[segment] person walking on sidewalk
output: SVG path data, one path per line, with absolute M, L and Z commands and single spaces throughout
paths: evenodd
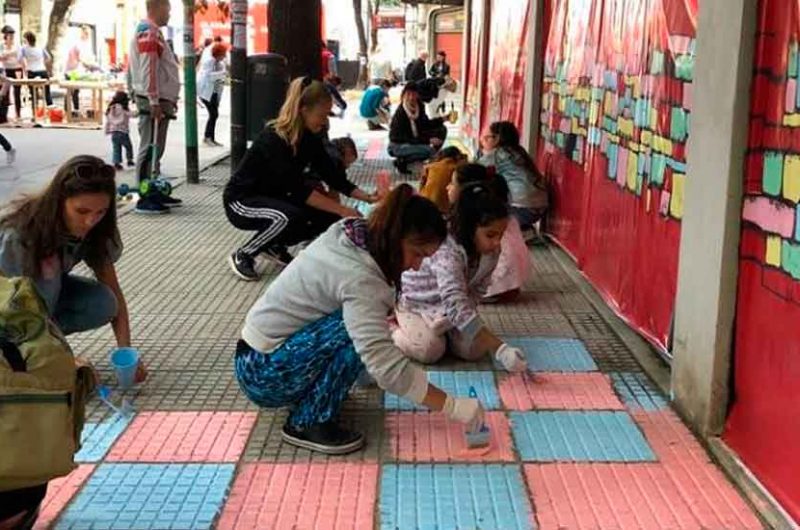
M 306 175 L 314 174 L 334 190 L 358 200 L 374 203 L 379 197 L 361 190 L 348 180 L 345 170 L 333 162 L 326 151 L 321 134 L 328 126 L 328 116 L 332 108 L 332 98 L 323 83 L 307 76 L 292 81 L 278 118 L 267 125 L 248 150 L 224 190 L 223 199 L 227 217 L 236 228 L 257 232 L 245 244 L 230 255 L 229 264 L 236 275 L 245 280 L 255 281 L 260 277 L 254 268 L 256 256 L 263 253 L 269 258 L 285 266 L 293 259 L 285 247 L 315 238 L 340 218 L 361 216 L 357 210 L 347 207 L 316 189 L 318 184 Z
M 154 178 L 161 174 L 160 163 L 165 148 L 169 122 L 176 114 L 180 88 L 179 68 L 176 56 L 159 30 L 169 22 L 171 11 L 170 0 L 147 0 L 146 5 L 148 18 L 138 24 L 130 47 L 129 72 L 132 90 L 139 113 L 138 125 L 140 142 L 136 162 L 137 177 L 139 181 Z M 181 200 L 152 192 L 138 201 L 136 211 L 142 213 L 167 213 L 170 206 L 180 206 Z
M 360 374 L 365 371 L 385 390 L 436 411 L 443 411 L 450 420 L 464 423 L 469 430 L 476 430 L 483 422 L 484 412 L 478 399 L 453 396 L 430 384 L 425 371 L 405 357 L 392 341 L 386 316 L 392 309 L 403 270 L 419 268 L 423 259 L 433 254 L 446 237 L 445 223 L 437 209 L 430 201 L 414 194 L 413 188 L 404 183 L 391 192 L 376 208 L 368 220 L 352 218 L 336 223 L 306 249 L 272 284 L 248 312 L 235 353 L 235 371 L 240 386 L 249 399 L 261 407 L 273 408 L 289 406 L 291 411 L 282 431 L 282 439 L 289 444 L 327 454 L 346 454 L 360 449 L 366 443 L 363 434 L 340 426 L 338 420 L 342 405 Z
M 13 27 L 6 25 L 1 30 L 3 37 L 3 46 L 0 55 L 5 74 L 10 79 L 17 79 L 22 78 L 22 65 L 20 61 L 20 49 L 15 39 L 15 31 Z M 17 121 L 21 118 L 21 86 L 13 86 L 14 103 Z M 2 106 L 7 109 L 10 105 L 10 91 L 5 91 Z
M 129 107 L 129 97 L 127 93 L 123 91 L 117 91 L 111 101 L 106 111 L 105 134 L 111 136 L 112 144 L 112 161 L 116 170 L 122 170 L 122 150 L 125 149 L 128 167 L 136 165 L 133 158 L 133 148 L 129 134 L 129 125 L 131 114 Z
M 210 54 L 206 55 L 200 64 L 198 75 L 198 96 L 207 109 L 209 114 L 208 120 L 206 124 L 203 143 L 208 146 L 217 147 L 223 146 L 215 140 L 215 128 L 219 113 L 219 107 L 224 88 L 224 80 L 227 74 L 227 69 L 225 60 L 227 52 L 227 46 L 222 42 L 212 44 Z

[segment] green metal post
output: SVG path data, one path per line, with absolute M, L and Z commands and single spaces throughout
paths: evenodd
M 183 36 L 184 44 L 184 52 L 183 56 L 184 66 L 184 98 L 185 122 L 186 170 L 186 177 L 189 184 L 199 183 L 198 140 L 197 107 L 196 73 L 195 62 L 194 33 L 194 0 L 184 0 L 184 32 Z

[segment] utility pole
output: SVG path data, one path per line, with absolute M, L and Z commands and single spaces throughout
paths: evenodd
M 196 77 L 194 39 L 194 0 L 183 0 L 184 10 L 184 30 L 183 34 L 184 48 L 183 60 L 184 64 L 184 89 L 185 133 L 186 157 L 186 178 L 188 183 L 195 184 L 199 182 L 198 144 Z
M 231 7 L 232 39 L 231 62 L 231 173 L 235 171 L 244 155 L 247 147 L 247 126 L 246 122 L 247 106 L 247 89 L 246 85 L 247 73 L 247 18 L 248 4 L 247 0 L 232 0 Z

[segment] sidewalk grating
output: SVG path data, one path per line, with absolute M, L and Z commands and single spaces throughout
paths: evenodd
M 623 404 L 614 393 L 608 376 L 600 373 L 546 373 L 538 372 L 534 374 L 500 375 L 498 387 L 503 404 L 510 410 L 523 411 L 538 409 L 585 410 L 624 410 Z

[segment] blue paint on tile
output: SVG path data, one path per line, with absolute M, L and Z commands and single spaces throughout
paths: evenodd
M 568 338 L 518 337 L 505 336 L 504 340 L 510 345 L 518 347 L 524 351 L 528 362 L 529 371 L 570 372 L 578 372 L 597 371 L 598 367 L 581 340 Z
M 407 529 L 455 530 L 479 528 L 483 529 L 526 530 L 536 527 L 527 493 L 518 466 L 497 464 L 473 465 L 430 464 L 426 465 L 392 464 L 383 466 L 380 505 L 380 528 L 384 530 Z
M 215 518 L 221 510 L 235 471 L 235 464 L 101 464 L 96 470 L 57 522 L 56 529 L 110 528 L 125 530 L 141 528 L 180 529 L 210 529 Z
M 88 463 L 101 461 L 112 446 L 127 427 L 133 417 L 123 416 L 119 414 L 115 415 L 99 423 L 85 423 L 81 437 L 81 450 L 75 455 L 75 461 L 79 463 Z
M 623 402 L 631 409 L 642 409 L 648 411 L 653 411 L 662 410 L 668 408 L 668 401 L 653 383 L 649 380 L 645 374 L 632 372 L 619 372 L 609 374 L 611 378 L 616 391 L 620 396 Z
M 655 461 L 656 458 L 643 435 L 631 418 L 626 412 L 602 411 L 541 411 L 537 412 L 514 412 L 510 413 L 513 436 L 521 458 L 525 461 L 545 462 L 550 461 L 610 462 L 624 462 Z
M 463 371 L 457 372 L 436 371 L 428 373 L 429 382 L 451 395 L 468 397 L 470 387 L 474 387 L 479 398 L 485 409 L 496 409 L 500 408 L 500 403 L 493 373 L 486 371 Z M 417 406 L 411 402 L 393 394 L 386 393 L 384 399 L 384 405 L 387 410 L 427 410 L 426 407 Z

